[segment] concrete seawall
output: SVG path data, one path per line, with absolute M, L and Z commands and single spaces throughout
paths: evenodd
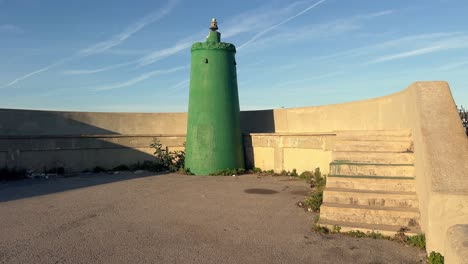
M 247 164 L 265 169 L 279 170 L 296 168 L 299 172 L 320 167 L 327 174 L 336 131 L 408 129 L 412 131 L 415 154 L 416 188 L 421 216 L 421 226 L 427 237 L 427 250 L 440 252 L 446 255 L 446 260 L 455 260 L 468 252 L 468 245 L 459 241 L 452 227 L 456 225 L 457 230 L 468 230 L 468 140 L 464 133 L 448 84 L 444 82 L 416 82 L 401 92 L 378 98 L 342 104 L 310 107 L 241 112 L 241 120 Z M 0 109 L 0 166 L 18 167 L 38 169 L 43 167 L 60 165 L 71 170 L 80 170 L 97 166 L 109 167 L 151 158 L 151 150 L 148 146 L 153 137 L 159 137 L 162 143 L 174 149 L 182 147 L 185 137 L 187 118 L 186 113 L 103 113 L 43 111 Z M 454 242 L 459 249 L 453 249 Z

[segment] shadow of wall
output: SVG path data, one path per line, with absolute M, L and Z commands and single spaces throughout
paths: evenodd
M 247 169 L 252 169 L 255 165 L 254 158 L 254 151 L 251 133 L 275 133 L 275 129 L 274 110 L 259 110 L 257 111 L 242 111 L 240 115 L 241 128 L 243 135 L 245 165 Z
M 41 172 L 48 169 L 62 167 L 69 172 L 81 171 L 99 166 L 109 169 L 122 164 L 130 164 L 154 159 L 153 150 L 149 147 L 154 137 L 158 138 L 162 144 L 173 150 L 181 149 L 185 140 L 185 135 L 175 134 L 180 131 L 180 124 L 185 124 L 185 114 L 172 114 L 164 115 L 162 119 L 160 114 L 99 113 L 41 111 L 0 109 L 0 167 L 5 167 L 31 170 Z M 153 130 L 153 133 L 145 133 Z

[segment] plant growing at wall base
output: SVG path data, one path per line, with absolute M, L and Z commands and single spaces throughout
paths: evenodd
M 429 256 L 428 259 L 429 264 L 444 264 L 444 255 L 443 257 L 440 253 L 432 251 Z
M 461 119 L 463 125 L 465 129 L 465 133 L 468 137 L 468 113 L 464 108 L 462 105 L 458 110 L 459 115 Z
M 323 192 L 325 188 L 326 182 L 326 178 L 321 175 L 320 168 L 316 168 L 315 172 L 314 173 L 314 179 L 312 183 L 311 182 L 311 187 L 315 187 L 315 188 L 310 195 L 305 198 L 304 203 L 305 206 L 315 212 L 319 212 L 321 204 L 323 203 Z
M 219 176 L 219 175 L 223 176 L 240 175 L 244 174 L 245 173 L 245 169 L 241 168 L 237 168 L 239 169 L 228 169 L 219 171 L 215 173 L 212 173 L 209 175 L 214 176 Z
M 314 178 L 314 173 L 310 171 L 306 171 L 302 172 L 299 176 L 300 179 L 306 180 L 307 183 L 311 183 Z
M 169 151 L 168 146 L 164 147 L 157 138 L 153 138 L 153 142 L 149 146 L 154 149 L 154 154 L 156 158 L 156 162 L 161 164 L 162 170 L 168 170 L 173 172 L 178 171 L 182 168 L 183 169 L 185 165 L 185 150 L 173 151 Z M 184 145 L 184 150 L 185 148 L 185 142 Z
M 417 234 L 419 235 L 409 236 L 407 238 L 407 244 L 412 246 L 417 247 L 421 249 L 425 249 L 426 247 L 426 242 L 425 235 L 423 234 Z

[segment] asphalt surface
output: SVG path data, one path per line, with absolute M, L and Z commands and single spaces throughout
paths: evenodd
M 74 177 L 0 183 L 0 263 L 258 263 L 418 263 L 425 256 L 423 251 L 387 240 L 360 239 L 337 235 L 325 235 L 310 232 L 315 214 L 303 210 L 294 205 L 310 190 L 303 181 L 291 181 L 286 177 L 247 175 L 235 177 L 227 176 L 189 176 L 173 174 L 157 175 L 138 175 L 127 173 L 118 175 L 98 174 L 82 175 Z

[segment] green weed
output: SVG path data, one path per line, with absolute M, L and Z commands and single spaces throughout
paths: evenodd
M 443 257 L 440 253 L 432 251 L 429 256 L 428 259 L 429 264 L 444 264 L 444 255 Z

